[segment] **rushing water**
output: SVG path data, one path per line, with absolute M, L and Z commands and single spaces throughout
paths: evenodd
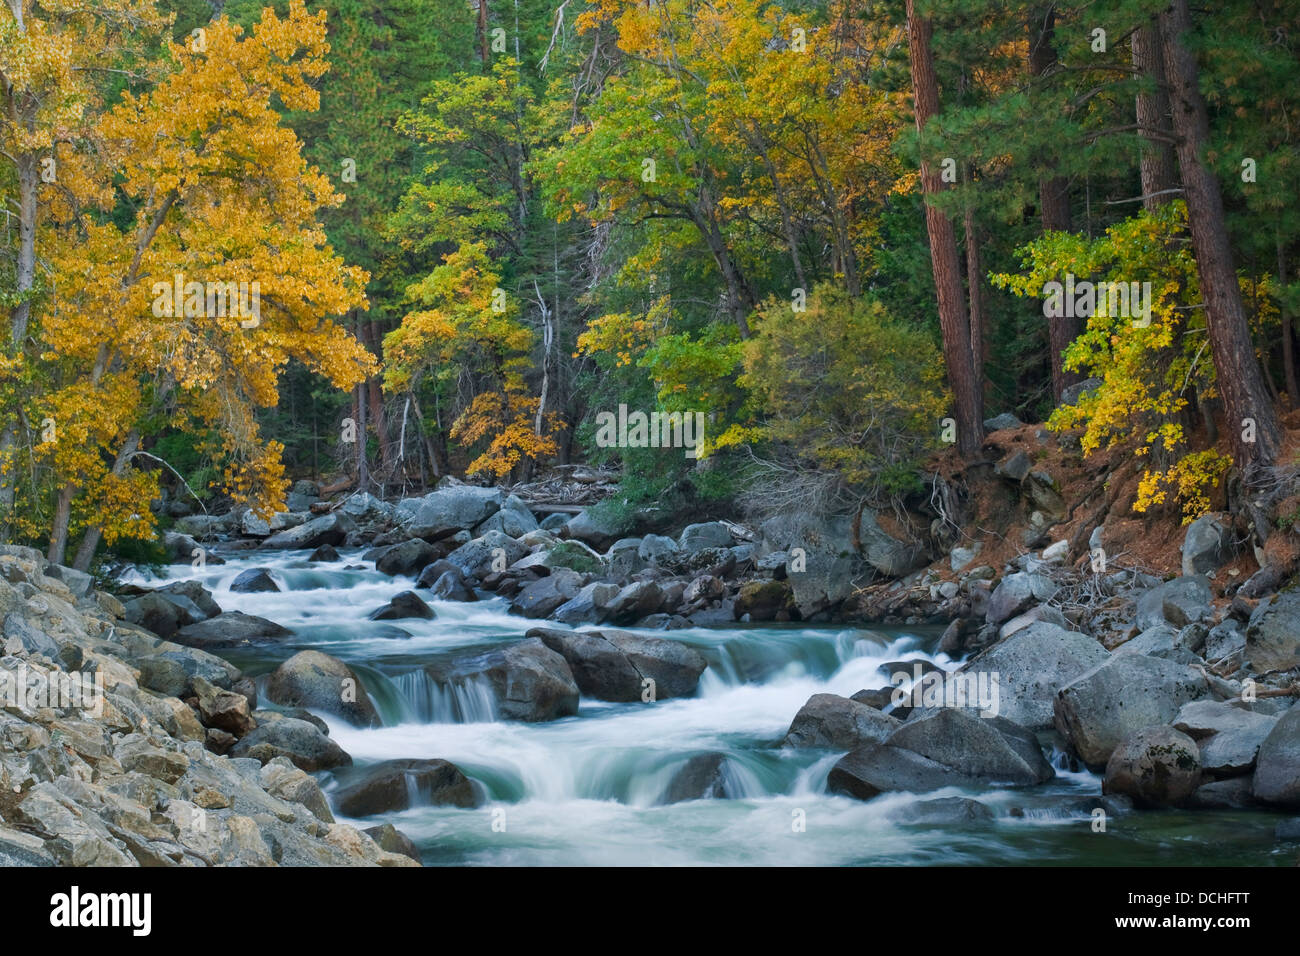
M 825 793 L 826 777 L 840 754 L 778 746 L 797 710 L 814 693 L 850 694 L 888 683 L 879 666 L 887 661 L 926 660 L 951 667 L 953 661 L 935 651 L 935 629 L 752 627 L 651 632 L 696 646 L 710 662 L 694 699 L 614 705 L 583 698 L 578 716 L 539 725 L 497 720 L 491 692 L 472 682 L 449 686 L 431 681 L 423 666 L 519 639 L 534 623 L 509 614 L 501 598 L 466 604 L 431 600 L 437 619 L 369 622 L 366 615 L 415 582 L 378 573 L 357 551 L 334 563 L 307 563 L 305 552 L 243 552 L 201 571 L 175 565 L 168 576 L 201 580 L 224 610 L 260 615 L 294 630 L 294 637 L 282 644 L 228 653 L 248 674 L 261 677 L 301 648 L 316 648 L 350 663 L 378 707 L 385 726 L 360 730 L 324 713 L 331 735 L 360 765 L 395 758 L 447 758 L 472 779 L 485 800 L 476 810 L 423 806 L 351 823 L 362 827 L 390 821 L 419 844 L 425 864 L 583 865 L 732 864 L 789 865 L 847 864 L 1294 865 L 1298 847 L 1273 840 L 1276 814 L 1162 811 L 1111 816 L 1103 834 L 1092 829 L 1101 780 L 1094 774 L 1067 771 L 1059 758 L 1057 779 L 1032 789 L 887 794 L 866 802 Z M 658 805 L 669 780 L 693 755 L 725 752 L 723 771 L 731 798 Z M 918 801 L 957 795 L 976 797 L 993 810 L 994 820 L 962 825 L 905 825 L 894 820 L 900 809 Z M 241 571 L 258 566 L 270 567 L 282 593 L 233 594 L 228 586 Z M 321 779 L 327 793 L 337 785 L 328 772 Z

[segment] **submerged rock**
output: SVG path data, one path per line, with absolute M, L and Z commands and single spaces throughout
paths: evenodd
M 356 778 L 334 794 L 334 806 L 343 816 L 364 817 L 379 813 L 400 811 L 415 805 L 425 804 L 442 806 L 447 805 L 467 808 L 477 806 L 479 801 L 469 780 L 457 766 L 445 760 L 398 759 L 385 761 L 354 774 Z

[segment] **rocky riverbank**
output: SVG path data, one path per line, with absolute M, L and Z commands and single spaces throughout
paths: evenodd
M 297 510 L 264 521 L 249 513 L 182 518 L 163 540 L 174 561 L 192 565 L 251 564 L 228 584 L 231 594 L 275 594 L 283 584 L 256 556 L 298 552 L 307 564 L 340 566 L 340 547 L 402 588 L 369 611 L 368 634 L 396 638 L 455 603 L 502 598 L 519 621 L 519 637 L 483 652 L 438 657 L 423 667 L 428 684 L 454 691 L 459 721 L 478 698 L 495 719 L 537 724 L 576 716 L 585 702 L 648 703 L 694 697 L 710 662 L 671 631 L 769 621 L 860 621 L 885 607 L 893 618 L 944 623 L 942 668 L 901 663 L 850 696 L 818 692 L 795 714 L 780 746 L 839 755 L 824 777 L 826 791 L 861 800 L 958 786 L 976 795 L 927 800 L 907 810 L 910 823 L 970 823 L 992 812 L 977 798 L 981 789 L 1039 787 L 1063 772 L 1089 770 L 1104 781 L 1087 809 L 1119 814 L 1144 808 L 1300 810 L 1300 707 L 1296 707 L 1300 597 L 1259 573 L 1242 582 L 1214 580 L 1224 556 L 1208 523 L 1189 529 L 1182 556 L 1188 573 L 1167 581 L 1133 568 L 1067 565 L 1065 540 L 1022 554 L 999 568 L 977 564 L 977 549 L 953 548 L 942 566 L 914 567 L 922 557 L 878 523 L 780 520 L 752 529 L 728 520 L 689 524 L 677 533 L 619 537 L 589 512 L 543 517 L 502 489 L 452 485 L 392 504 L 364 494 L 326 503 L 300 486 Z M 294 646 L 293 630 L 274 620 L 222 608 L 196 580 L 97 591 L 91 577 L 48 563 L 30 548 L 0 547 L 0 606 L 5 644 L 0 670 L 38 689 L 71 674 L 91 674 L 103 684 L 103 707 L 43 706 L 39 696 L 0 703 L 0 861 L 73 865 L 350 864 L 413 865 L 419 853 L 390 823 L 360 831 L 333 818 L 376 819 L 420 804 L 470 808 L 485 804 L 483 787 L 441 754 L 353 765 L 321 716 L 364 730 L 384 723 L 361 674 L 328 653 L 300 649 L 255 681 L 226 659 L 257 646 Z M 735 796 L 726 753 L 697 753 L 665 783 L 662 803 Z M 884 580 L 869 594 L 854 583 L 865 567 Z M 1281 820 L 1278 839 L 1295 839 L 1296 820 Z

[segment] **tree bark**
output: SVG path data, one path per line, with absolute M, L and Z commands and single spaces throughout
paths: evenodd
M 982 405 L 971 348 L 969 320 L 964 300 L 955 232 L 952 221 L 928 200 L 945 188 L 939 173 L 923 158 L 921 162 L 921 180 L 945 360 L 956 406 L 957 448 L 962 458 L 969 460 L 977 456 L 982 444 Z M 928 21 L 916 16 L 914 0 L 906 0 L 908 32 L 916 127 L 923 134 L 925 125 L 939 110 L 938 86 L 930 43 L 932 28 Z
M 1167 75 L 1158 27 L 1153 23 L 1135 30 L 1131 41 L 1133 66 L 1150 88 L 1144 86 L 1136 96 L 1136 118 L 1143 143 L 1139 165 L 1144 209 L 1153 211 L 1174 198 L 1172 190 L 1177 187 L 1177 161 L 1172 143 L 1173 134 Z
M 1298 391 L 1294 358 L 1293 325 L 1293 318 L 1285 302 L 1281 302 L 1280 322 L 1282 330 L 1282 348 L 1285 385 L 1291 409 L 1300 406 L 1300 391 Z M 1279 283 L 1286 283 L 1288 266 L 1284 242 L 1279 238 L 1277 242 L 1277 263 Z
M 1219 183 L 1202 158 L 1209 138 L 1208 113 L 1199 89 L 1197 60 L 1183 42 L 1192 27 L 1187 0 L 1175 0 L 1159 14 L 1161 45 L 1170 84 L 1173 129 L 1178 139 L 1177 153 L 1206 313 L 1206 323 L 1234 456 L 1239 466 L 1273 464 L 1281 446 L 1280 425 L 1268 395 L 1255 352 L 1233 262 Z M 1252 430 L 1248 423 L 1253 423 L 1253 441 L 1247 440 Z
M 964 216 L 964 235 L 966 247 L 967 280 L 969 303 L 970 349 L 973 357 L 975 380 L 982 396 L 983 391 L 985 352 L 986 345 L 984 333 L 985 324 L 984 305 L 981 282 L 983 274 L 979 244 L 979 232 L 975 223 L 973 210 L 968 206 Z
M 1067 370 L 1064 366 L 1063 352 L 1083 330 L 1082 318 L 1075 316 L 1061 316 L 1047 320 L 1053 398 L 1058 403 L 1065 388 L 1081 380 L 1079 373 Z M 1049 7 L 1032 11 L 1029 26 L 1030 44 L 1028 62 L 1029 70 L 1034 77 L 1044 77 L 1058 64 L 1058 58 L 1054 45 L 1055 10 Z M 1039 180 L 1039 211 L 1043 233 L 1071 231 L 1072 221 L 1067 178 L 1060 176 L 1042 176 Z

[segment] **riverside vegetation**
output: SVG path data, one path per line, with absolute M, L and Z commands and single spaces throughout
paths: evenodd
M 0 862 L 75 865 L 739 862 L 1295 862 L 1300 802 L 1300 415 L 1296 369 L 1300 76 L 1300 11 L 1284 0 L 1094 3 L 891 0 L 525 0 L 105 1 L 92 6 L 0 5 L 0 312 L 0 764 Z

